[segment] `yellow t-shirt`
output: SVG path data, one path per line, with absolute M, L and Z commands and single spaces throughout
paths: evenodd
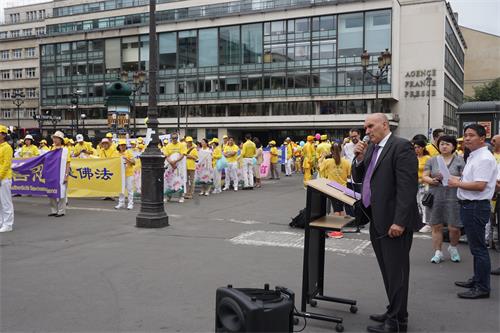
M 0 144 L 0 181 L 6 179 L 11 179 L 12 177 L 12 166 L 13 150 L 11 146 L 6 142 L 4 142 Z
M 437 147 L 432 144 L 427 144 L 427 146 L 425 148 L 431 157 L 432 157 L 436 156 L 440 154 L 438 149 L 437 148 Z
M 187 151 L 186 146 L 180 142 L 175 143 L 177 144 L 169 143 L 165 146 L 162 149 L 163 154 L 167 157 L 168 157 L 175 153 L 179 153 L 183 155 L 186 155 Z
M 287 146 L 286 144 L 286 159 L 289 160 L 293 157 L 293 148 L 291 143 L 290 142 Z
M 196 170 L 196 163 L 198 159 L 198 151 L 196 147 L 197 146 L 195 146 L 188 149 L 187 150 L 186 155 L 194 157 L 196 159 L 186 158 L 186 166 L 187 170 Z
M 134 174 L 134 164 L 131 163 L 126 161 L 125 164 L 125 175 L 126 177 L 133 176 Z M 130 150 L 126 150 L 123 152 L 118 152 L 119 155 L 125 158 L 132 160 L 134 160 L 134 158 L 132 153 Z
M 334 158 L 325 159 L 319 166 L 319 169 L 326 179 L 336 182 L 344 186 L 346 186 L 348 178 L 350 177 L 351 171 L 351 163 L 346 159 L 342 157 L 339 165 L 336 164 Z
M 39 156 L 39 149 L 34 145 L 26 146 L 28 145 L 23 145 L 20 152 L 20 157 L 23 158 L 28 158 L 36 156 Z
M 221 157 L 222 159 L 222 150 L 220 146 L 216 146 L 213 150 L 212 155 L 212 166 L 215 168 L 217 162 Z
M 81 154 L 82 150 L 86 150 L 89 154 L 92 154 L 93 152 L 92 144 L 89 142 L 83 142 L 83 144 L 77 143 L 73 148 L 73 155 L 77 157 L 80 157 L 80 152 Z
M 313 167 L 316 155 L 315 148 L 313 144 L 309 142 L 307 143 L 306 143 L 302 149 L 303 162 L 303 166 L 305 169 L 309 169 Z
M 241 156 L 244 158 L 251 158 L 255 157 L 256 153 L 256 147 L 255 143 L 250 140 L 247 140 L 243 145 L 241 153 Z
M 274 163 L 278 163 L 279 156 L 279 152 L 277 147 L 272 147 L 270 150 L 271 157 L 270 162 L 274 164 Z
M 420 184 L 421 182 L 421 181 L 423 174 L 424 169 L 426 162 L 432 157 L 428 155 L 423 155 L 423 156 L 418 158 L 418 179 Z
M 106 150 L 101 148 L 98 155 L 99 158 L 107 158 L 120 157 L 120 155 L 116 148 L 114 149 L 111 147 L 107 149 Z
M 226 159 L 228 163 L 232 163 L 237 162 L 238 158 L 238 154 L 239 149 L 237 145 L 234 144 L 231 146 L 228 145 L 224 146 L 224 151 L 223 149 L 224 154 L 231 152 L 235 152 L 236 154 L 232 155 L 234 156 L 226 157 Z

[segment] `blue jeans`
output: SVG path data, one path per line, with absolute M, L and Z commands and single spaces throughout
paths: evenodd
M 484 200 L 480 201 L 472 201 L 460 202 L 460 212 L 461 220 L 465 230 L 471 254 L 473 255 L 474 274 L 473 279 L 475 287 L 483 291 L 490 291 L 490 276 L 491 266 L 489 254 L 485 239 L 485 227 L 489 220 L 490 216 L 490 204 L 489 200 Z

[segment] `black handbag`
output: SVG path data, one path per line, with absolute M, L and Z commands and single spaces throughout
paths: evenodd
M 433 194 L 429 192 L 426 192 L 423 196 L 421 201 L 423 205 L 427 207 L 432 208 L 433 204 L 434 198 Z

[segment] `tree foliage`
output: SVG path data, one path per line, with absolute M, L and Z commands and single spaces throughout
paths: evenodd
M 474 101 L 500 101 L 500 77 L 488 83 L 478 87 L 473 88 L 475 93 L 471 100 Z

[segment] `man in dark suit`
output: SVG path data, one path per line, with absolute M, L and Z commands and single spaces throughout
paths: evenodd
M 358 142 L 355 148 L 356 159 L 353 170 L 353 177 L 355 182 L 362 183 L 362 206 L 370 220 L 370 237 L 382 275 L 385 288 L 389 302 L 386 313 L 379 315 L 371 315 L 370 319 L 382 323 L 376 326 L 368 326 L 367 331 L 372 332 L 405 332 L 407 328 L 407 311 L 409 276 L 409 254 L 412 242 L 413 232 L 418 226 L 419 213 L 416 198 L 418 186 L 418 161 L 412 145 L 409 141 L 398 137 L 391 133 L 387 117 L 383 114 L 378 113 L 369 115 L 366 119 L 364 126 L 371 143 Z

